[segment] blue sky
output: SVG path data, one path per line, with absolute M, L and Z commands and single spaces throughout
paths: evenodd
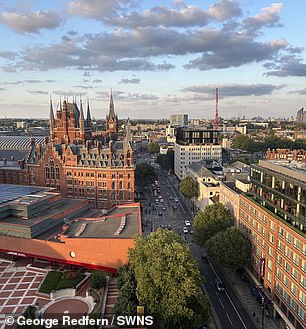
M 0 2 L 0 31 L 2 38 L 0 46 L 0 85 L 1 117 L 47 117 L 49 112 L 49 99 L 51 95 L 54 107 L 62 99 L 89 100 L 93 116 L 97 118 L 105 118 L 109 104 L 109 92 L 113 90 L 115 109 L 120 118 L 166 118 L 175 113 L 188 113 L 190 118 L 213 118 L 215 109 L 215 88 L 219 87 L 219 112 L 222 117 L 244 116 L 283 117 L 295 116 L 298 109 L 306 105 L 306 64 L 305 51 L 306 39 L 304 30 L 306 6 L 306 0 L 287 0 L 276 2 L 264 0 L 171 1 L 105 0 L 90 0 L 16 1 L 12 0 Z

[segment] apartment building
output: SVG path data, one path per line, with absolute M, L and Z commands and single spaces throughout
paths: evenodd
M 251 271 L 255 277 L 263 286 L 265 292 L 274 303 L 270 310 L 273 317 L 279 319 L 280 328 L 290 327 L 300 329 L 305 328 L 306 316 L 306 208 L 306 167 L 304 163 L 296 161 L 266 161 L 260 160 L 258 165 L 251 165 L 251 189 L 249 193 L 240 194 L 238 226 L 249 238 L 252 243 L 252 255 L 250 267 Z

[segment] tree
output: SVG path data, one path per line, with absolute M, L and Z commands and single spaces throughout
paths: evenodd
M 198 265 L 185 242 L 174 231 L 159 229 L 146 237 L 138 236 L 135 239 L 135 248 L 129 250 L 129 263 L 134 271 L 137 284 L 136 292 L 139 304 L 144 306 L 146 310 L 157 318 L 160 322 L 163 328 L 190 328 L 194 326 L 199 326 L 206 323 L 208 315 L 207 302 L 201 293 L 200 288 L 202 280 Z
M 245 237 L 239 229 L 235 227 L 230 227 L 225 230 L 218 233 L 208 240 L 205 246 L 207 252 L 221 265 L 228 268 L 233 269 L 238 267 L 247 265 L 250 259 L 251 255 L 251 249 L 249 240 Z
M 199 194 L 199 188 L 198 184 L 191 176 L 187 176 L 180 182 L 179 189 L 183 196 L 189 199 L 191 199 L 198 196 Z
M 156 178 L 156 173 L 154 167 L 146 163 L 141 163 L 136 166 L 135 173 L 135 181 L 136 185 L 137 185 L 143 188 L 143 187 L 153 183 Z
M 160 151 L 160 147 L 158 143 L 154 141 L 152 143 L 151 141 L 148 145 L 148 152 L 151 153 L 159 153 Z
M 224 230 L 229 227 L 233 226 L 234 222 L 234 219 L 230 211 L 226 209 L 224 205 L 220 203 L 216 203 L 211 205 L 206 206 L 203 212 L 198 212 L 195 217 L 193 226 L 195 230 L 194 237 L 194 241 L 201 246 L 204 247 L 207 241 L 216 234 Z
M 118 272 L 117 282 L 118 290 L 118 301 L 115 307 L 115 313 L 118 315 L 135 315 L 136 313 L 137 305 L 139 305 L 136 294 L 136 284 L 135 275 L 133 270 L 129 264 L 119 267 Z
M 157 162 L 161 167 L 161 168 L 169 170 L 169 169 L 174 170 L 174 151 L 172 150 L 168 150 L 166 154 L 159 154 L 157 158 Z
M 105 287 L 106 283 L 106 273 L 102 271 L 95 271 L 91 273 L 91 287 L 94 289 L 100 289 L 104 287 Z
M 251 138 L 249 136 L 240 134 L 234 137 L 232 141 L 232 147 L 235 148 L 246 150 L 247 150 L 251 142 Z

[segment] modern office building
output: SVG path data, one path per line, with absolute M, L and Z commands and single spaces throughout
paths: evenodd
M 252 257 L 250 267 L 252 273 L 262 286 L 264 295 L 274 303 L 267 305 L 270 315 L 277 319 L 280 328 L 295 328 L 300 329 L 305 328 L 306 318 L 306 166 L 302 161 L 274 160 L 267 161 L 260 160 L 258 164 L 251 165 L 251 188 L 249 193 L 240 194 L 238 227 L 248 236 L 252 243 Z
M 297 122 L 300 123 L 306 123 L 306 111 L 305 113 L 304 108 L 301 108 L 297 113 Z
M 200 144 L 182 145 L 178 143 L 175 143 L 174 148 L 174 171 L 176 175 L 179 179 L 183 179 L 186 175 L 186 171 L 188 166 L 194 162 L 198 162 L 202 160 L 212 160 L 221 161 L 222 157 L 222 149 L 221 145 L 211 144 Z
M 181 128 L 177 128 L 176 135 L 176 141 L 181 144 L 217 144 L 219 143 L 218 139 L 219 135 L 220 132 L 218 130 L 208 129 L 199 129 Z
M 128 249 L 134 247 L 133 235 L 142 234 L 141 223 L 140 205 L 137 203 L 115 206 L 105 213 L 89 207 L 87 200 L 62 198 L 60 193 L 56 193 L 53 189 L 36 186 L 27 186 L 0 184 L 0 252 L 15 256 L 28 258 L 32 260 L 36 259 L 47 260 L 50 264 L 55 263 L 69 264 L 94 269 L 100 269 L 115 273 L 119 266 L 127 263 Z
M 118 119 L 114 111 L 113 98 L 111 94 L 109 114 L 107 118 L 107 129 L 103 136 L 91 137 L 92 125 L 89 104 L 87 110 L 87 119 L 84 118 L 82 102 L 79 109 L 77 104 L 64 101 L 63 105 L 59 104 L 55 119 L 51 101 L 50 106 L 50 141 L 46 137 L 43 143 L 38 143 L 32 138 L 28 149 L 18 149 L 17 145 L 21 143 L 17 137 L 9 140 L 10 146 L 0 145 L 0 167 L 0 183 L 43 186 L 55 188 L 63 197 L 87 199 L 95 208 L 107 210 L 116 205 L 134 202 L 134 173 L 133 152 L 131 144 L 131 135 L 128 128 L 124 140 L 116 140 L 118 129 Z
M 188 125 L 188 114 L 174 114 L 170 115 L 170 125 L 173 126 L 178 126 L 187 127 Z

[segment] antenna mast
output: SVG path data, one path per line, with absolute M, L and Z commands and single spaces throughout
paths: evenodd
M 218 110 L 218 88 L 216 88 L 216 107 L 215 122 L 215 130 L 218 130 L 219 119 Z

